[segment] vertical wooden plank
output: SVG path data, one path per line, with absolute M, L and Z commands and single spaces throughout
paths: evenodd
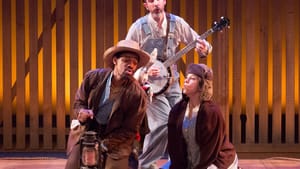
M 133 21 L 133 7 L 134 5 L 134 9 L 136 9 L 137 4 L 135 4 L 133 5 L 133 1 L 135 0 L 127 0 L 125 13 L 126 13 L 127 18 L 125 19 L 127 20 L 126 23 L 126 30 L 124 34 L 124 38 L 123 39 L 126 37 L 127 33 L 127 32 L 129 28 L 135 20 L 135 18 Z M 141 6 L 137 6 L 139 7 Z M 137 8 L 139 9 L 141 8 Z
M 3 66 L 3 39 L 2 34 L 3 30 L 2 27 L 3 23 L 2 12 L 2 0 L 0 0 L 0 10 L 1 8 L 0 17 L 0 124 L 1 130 L 3 126 L 3 82 L 4 84 L 3 79 L 3 71 L 4 73 Z M 3 143 L 3 131 L 2 129 L 0 133 L 2 135 L 2 139 L 1 139 Z M 3 145 L 1 147 L 0 145 L 0 149 L 1 149 Z
M 259 143 L 260 143 L 264 144 L 268 142 L 268 64 L 269 66 L 268 59 L 269 55 L 268 48 L 268 34 L 269 36 L 268 27 L 268 13 L 269 8 L 268 1 L 260 1 L 259 8 L 259 13 L 260 19 L 258 23 L 259 23 L 260 27 L 259 43 L 260 67 L 259 66 L 260 72 L 260 77 L 259 82 L 260 80 L 259 89 L 259 104 L 258 108 L 259 118 Z
M 186 22 L 190 25 L 190 27 L 194 29 L 195 28 L 194 23 L 194 8 L 192 8 L 194 5 L 194 1 L 188 1 L 190 2 L 185 5 L 186 9 L 184 11 L 186 12 L 185 17 Z M 185 67 L 190 63 L 194 63 L 194 51 L 193 49 L 187 53 L 186 56 L 186 60 Z M 182 70 L 184 75 L 184 73 L 186 69 L 186 68 Z M 201 32 L 198 33 L 201 34 Z
M 111 14 L 113 17 L 113 25 L 114 25 L 112 29 L 113 29 L 113 42 L 114 44 L 118 42 L 118 39 L 119 37 L 118 38 L 119 32 L 118 33 L 119 28 L 119 17 L 118 19 L 119 11 L 119 5 L 118 7 L 119 0 L 113 0 L 113 11 L 115 11 Z
M 39 109 L 38 94 L 38 33 L 37 24 L 38 26 L 37 18 L 38 14 L 37 1 L 29 1 L 29 13 L 29 36 L 30 50 L 29 48 L 30 57 L 29 55 L 30 66 L 29 70 L 30 74 L 30 109 L 29 107 L 30 113 L 30 149 L 39 149 L 38 120 Z
M 65 101 L 65 48 L 65 28 L 64 23 L 65 25 L 64 12 L 64 1 L 57 1 L 56 4 L 56 61 L 57 71 L 56 75 L 57 79 L 56 84 L 57 93 L 56 108 L 56 124 L 57 122 L 56 130 L 57 140 L 56 148 L 61 150 L 65 149 L 65 113 L 66 115 L 65 108 L 66 110 Z M 90 44 L 90 38 L 88 38 L 89 42 L 85 42 L 83 43 L 88 43 Z M 90 55 L 88 56 L 89 55 L 85 56 L 90 58 Z M 90 26 L 90 17 L 89 19 L 89 24 Z M 84 26 L 91 28 L 87 25 Z M 88 53 L 91 53 L 90 49 Z M 91 11 L 90 9 L 89 12 Z M 89 30 L 90 33 L 90 28 Z M 89 49 L 91 48 L 86 48 Z
M 198 19 L 197 23 L 198 23 L 197 27 L 198 29 L 197 31 L 199 35 L 200 35 L 209 29 L 210 29 L 211 25 L 207 25 L 208 19 L 207 10 L 208 12 L 207 5 L 207 1 L 201 1 L 195 0 L 194 2 L 196 3 L 197 1 L 197 5 L 195 5 L 195 9 L 194 9 L 198 14 L 197 18 L 196 16 L 194 17 Z M 207 58 L 201 58 L 198 56 L 194 56 L 200 58 L 198 59 L 195 58 L 195 60 L 199 60 L 199 63 L 203 63 L 207 64 Z M 207 40 L 212 38 L 210 37 L 208 37 Z M 211 55 L 207 56 L 210 57 L 210 56 Z
M 183 79 L 185 78 L 183 78 L 185 74 L 187 60 L 186 57 L 187 59 L 187 54 L 183 55 L 177 62 L 177 64 L 178 72 L 179 72 L 181 81 L 182 81 L 181 84 L 183 84 Z M 187 11 L 186 7 L 187 5 L 186 1 L 182 0 L 178 0 L 178 3 L 177 4 L 179 8 L 178 10 L 178 14 L 177 15 L 181 17 L 187 21 L 188 22 L 186 19 L 187 18 L 186 9 Z M 179 44 L 178 48 L 177 49 L 179 50 L 183 48 L 184 46 L 183 44 Z M 172 7 L 176 7 L 173 5 L 172 3 Z
M 82 45 L 83 51 L 83 73 L 85 73 L 89 70 L 91 69 L 91 0 L 84 0 L 84 2 L 82 4 L 82 26 L 82 37 L 83 41 Z
M 139 18 L 141 17 L 141 10 L 143 6 L 143 1 L 141 0 L 128 0 L 126 6 L 127 4 L 127 10 L 125 11 L 128 19 L 127 18 L 126 27 L 126 32 L 124 38 L 127 34 L 127 32 L 129 28 L 132 24 L 134 22 Z M 120 2 L 119 3 L 120 5 Z
M 286 122 L 286 126 L 285 130 L 286 134 L 286 143 L 294 143 L 295 137 L 294 139 L 295 133 L 295 119 L 294 121 L 295 113 L 295 78 L 294 80 L 295 74 L 295 41 L 295 27 L 293 26 L 295 22 L 295 16 L 296 12 L 295 9 L 295 4 L 294 0 L 289 0 L 284 3 L 286 10 L 285 8 L 286 34 Z
M 127 9 L 127 3 L 129 2 L 122 0 L 118 0 L 118 26 L 119 24 L 118 29 L 118 34 L 119 40 L 124 39 L 125 39 L 127 31 L 127 11 L 126 13 Z
M 222 33 L 218 32 L 213 34 L 212 37 L 212 44 L 214 49 L 212 52 L 212 58 L 213 56 L 212 64 L 212 68 L 214 72 L 214 86 L 213 88 L 214 92 L 214 96 L 213 98 L 217 104 L 219 104 L 221 110 L 224 114 L 224 116 L 226 124 L 227 131 L 228 133 L 229 125 L 229 116 L 228 87 L 228 81 L 229 77 L 228 72 L 228 38 L 228 34 L 225 29 Z M 212 11 L 216 11 L 212 14 L 212 18 L 220 18 L 220 16 L 227 15 L 227 8 L 223 8 L 227 6 L 227 2 L 226 0 L 222 1 L 214 0 L 212 2 Z
M 25 149 L 25 25 L 24 20 L 25 22 L 24 9 L 24 0 L 17 0 L 16 3 L 16 50 L 17 48 L 16 55 L 16 64 L 17 64 L 16 68 L 17 74 L 16 79 L 17 83 L 16 84 L 17 88 L 16 111 L 16 124 L 17 122 L 16 129 L 16 149 Z
M 226 131 L 226 132 L 229 136 L 229 130 L 230 126 L 229 121 L 230 121 L 229 116 L 230 112 L 229 114 L 229 48 L 228 50 L 229 44 L 229 35 L 228 30 L 229 29 L 225 28 L 220 32 L 219 33 L 222 39 L 220 39 L 222 43 L 221 48 L 221 54 L 223 66 L 223 73 L 222 80 L 223 78 L 222 94 L 224 91 L 224 97 L 223 95 L 224 103 L 221 104 L 221 109 L 223 106 L 224 117 L 225 115 Z M 219 13 L 217 19 L 220 19 L 221 16 L 228 16 L 228 10 L 227 5 L 228 7 L 229 0 L 225 0 L 227 1 L 222 1 L 225 3 L 222 3 L 220 9 L 221 13 Z
M 258 12 L 255 11 L 256 7 L 256 3 L 252 0 L 247 0 L 246 3 L 246 14 L 245 18 L 247 22 L 246 23 L 246 44 L 247 48 L 246 49 L 246 76 L 247 74 L 246 81 L 246 114 L 247 118 L 246 125 L 246 142 L 249 143 L 254 143 L 254 138 L 255 114 L 255 103 L 254 99 L 255 87 L 254 88 L 255 82 L 255 50 L 256 39 L 255 30 L 255 18 L 257 18 L 252 16 Z
M 173 14 L 183 18 L 185 19 L 186 17 L 184 12 L 182 15 L 182 11 L 185 11 L 184 7 L 186 7 L 185 2 L 186 1 L 179 0 L 176 0 L 172 1 L 167 1 L 166 8 L 165 6 L 165 11 Z M 184 55 L 183 57 L 176 62 L 178 71 L 180 76 L 179 75 L 180 84 L 184 84 L 183 83 L 186 67 L 186 62 L 185 60 L 186 56 Z M 181 47 L 185 47 L 181 45 L 177 47 L 179 51 Z
M 78 76 L 79 75 L 78 72 L 78 0 L 71 0 L 73 1 L 69 1 L 70 5 L 70 103 L 71 105 L 70 112 L 72 112 L 73 105 L 76 91 L 77 91 L 79 79 Z M 73 113 L 70 113 L 71 120 L 73 117 L 74 119 Z
M 105 1 L 101 0 L 97 0 L 96 3 L 96 31 L 97 29 L 96 38 L 96 43 L 97 51 L 96 49 L 97 61 L 96 66 L 99 67 L 104 67 L 103 56 L 103 54 L 105 50 L 105 38 L 104 40 L 105 32 L 105 28 L 104 30 L 105 22 L 105 11 L 104 9 Z
M 172 7 L 171 11 L 168 11 L 166 8 L 167 12 L 170 12 L 176 15 L 179 15 L 180 17 L 180 9 L 181 5 L 182 1 L 181 3 L 182 0 L 172 0 L 171 2 L 172 6 L 171 4 Z
M 51 0 L 43 0 L 43 33 L 42 31 L 43 37 L 43 90 L 43 110 L 42 115 L 43 119 L 41 127 L 43 128 L 43 149 L 51 149 L 52 147 L 52 78 L 52 50 L 51 19 Z
M 237 144 L 241 143 L 241 123 L 240 116 L 242 113 L 241 82 L 242 70 L 241 66 L 242 66 L 242 16 L 242 2 L 239 0 L 233 0 L 233 17 L 231 20 L 231 26 L 230 30 L 233 31 L 234 40 L 233 43 L 234 48 L 233 49 L 233 80 L 232 85 L 233 83 L 232 106 L 232 124 L 233 128 L 232 135 L 232 143 Z
M 96 45 L 96 36 L 97 32 L 96 25 L 96 0 L 91 0 L 91 65 L 92 63 L 91 68 L 93 69 L 97 68 L 96 63 L 97 58 L 96 51 L 97 50 Z
M 2 27 L 3 31 L 2 33 L 3 41 L 3 53 L 3 86 L 3 96 L 5 96 L 3 99 L 3 148 L 6 149 L 12 149 L 13 147 L 12 136 L 13 132 L 12 127 L 12 90 L 11 92 L 12 84 L 12 68 L 11 53 L 12 55 L 11 48 L 11 41 L 12 43 L 11 34 L 11 1 L 9 0 L 3 0 L 2 3 L 2 11 L 3 23 Z
M 114 30 L 112 29 L 115 25 L 114 24 L 114 17 L 111 11 L 113 11 L 113 1 L 105 1 L 104 5 L 104 9 L 101 9 L 105 11 L 103 20 L 104 22 L 104 36 L 103 36 L 105 40 L 104 46 L 104 50 L 105 50 L 110 47 L 114 45 Z M 102 54 L 101 56 L 103 56 Z
M 240 82 L 242 87 L 241 88 L 241 104 L 242 102 L 241 108 L 242 112 L 240 117 L 241 121 L 241 139 L 242 143 L 245 143 L 246 139 L 245 140 L 246 136 L 246 112 L 245 108 L 246 102 L 246 76 L 247 78 L 246 69 L 246 54 L 245 49 L 247 48 L 245 40 L 246 38 L 246 26 L 245 14 L 246 12 L 245 7 L 246 9 L 245 1 L 242 1 L 241 4 L 241 9 L 242 7 L 241 14 L 242 15 L 241 18 L 242 18 L 241 23 L 241 44 L 241 55 L 241 80 Z
M 297 105 L 298 105 L 297 109 L 298 119 L 298 129 L 297 127 L 298 133 L 295 134 L 299 137 L 298 138 L 297 143 L 300 143 L 300 107 L 300 92 L 299 88 L 300 84 L 299 78 L 300 80 L 300 46 L 299 48 L 300 40 L 300 35 L 299 31 L 296 31 L 296 41 L 295 45 L 296 49 L 296 56 L 299 56 L 295 59 L 297 60 L 296 62 L 298 65 L 297 70 L 298 76 L 296 76 L 296 78 L 298 77 L 298 101 Z M 296 26 L 296 30 L 299 30 L 300 28 L 300 22 L 298 18 L 300 18 L 300 2 L 296 0 L 295 4 L 297 13 L 295 18 Z
M 131 11 L 132 13 L 132 22 L 136 21 L 140 16 L 141 18 L 141 7 L 143 7 L 143 1 L 141 0 L 132 0 L 132 6 L 129 8 L 133 11 Z
M 272 109 L 273 107 L 272 122 L 272 142 L 273 144 L 277 144 L 281 143 L 281 129 L 282 125 L 281 120 L 281 105 L 282 95 L 281 91 L 282 87 L 282 73 L 281 75 L 282 69 L 282 40 L 281 42 L 282 34 L 282 27 L 281 29 L 282 22 L 281 18 L 282 14 L 281 9 L 282 9 L 281 5 L 280 0 L 275 0 L 271 2 L 272 6 L 272 22 L 273 32 L 272 36 L 273 42 L 272 41 L 273 53 L 273 102 Z

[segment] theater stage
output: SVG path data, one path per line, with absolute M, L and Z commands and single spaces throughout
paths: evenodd
M 23 155 L 25 156 L 17 155 L 19 156 L 8 154 L 0 153 L 0 169 L 63 169 L 66 161 L 66 158 L 62 155 L 43 155 L 45 156 L 39 155 Z M 300 169 L 300 159 L 295 158 L 279 157 L 272 157 L 274 158 L 260 159 L 239 159 L 239 166 L 243 169 Z M 158 162 L 158 166 L 163 166 L 167 160 L 163 159 Z

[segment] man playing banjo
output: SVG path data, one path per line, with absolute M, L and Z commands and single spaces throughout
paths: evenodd
M 159 64 L 175 56 L 176 50 L 180 43 L 188 44 L 194 42 L 195 42 L 195 50 L 199 53 L 200 57 L 205 57 L 211 52 L 212 47 L 206 40 L 199 38 L 199 36 L 189 25 L 184 19 L 178 16 L 165 12 L 166 0 L 143 0 L 143 5 L 149 12 L 148 14 L 140 18 L 132 24 L 125 39 L 137 41 L 140 44 L 141 48 L 150 53 L 156 48 L 157 50 L 157 57 L 153 64 L 146 69 L 150 83 L 153 81 L 157 82 L 156 86 L 161 89 L 155 89 L 153 98 L 147 109 L 147 115 L 150 132 L 145 137 L 143 145 L 143 151 L 139 158 L 139 168 L 155 168 L 155 162 L 165 154 L 167 145 L 167 129 L 168 115 L 171 108 L 173 106 L 181 99 L 182 94 L 178 79 L 179 75 L 176 69 L 175 62 L 166 68 L 164 64 Z M 172 83 L 169 79 L 173 79 Z

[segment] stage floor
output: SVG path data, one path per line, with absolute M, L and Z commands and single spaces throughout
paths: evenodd
M 66 159 L 58 158 L 48 158 L 44 159 L 40 158 L 37 159 L 33 158 L 23 158 L 25 159 L 19 158 L 1 158 L 0 161 L 0 169 L 63 169 L 66 161 Z M 239 162 L 239 166 L 243 169 L 300 169 L 300 159 L 286 158 L 271 158 L 267 159 L 240 159 Z M 159 166 L 163 165 L 166 161 L 167 160 L 160 160 L 158 164 Z

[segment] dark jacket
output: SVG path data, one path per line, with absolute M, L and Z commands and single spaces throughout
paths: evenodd
M 115 100 L 109 120 L 103 131 L 99 132 L 100 127 L 96 121 L 95 118 L 87 122 L 85 130 L 94 130 L 98 132 L 102 140 L 106 139 L 105 143 L 108 149 L 108 154 L 113 158 L 119 158 L 128 157 L 132 150 L 132 145 L 135 138 L 136 134 L 139 129 L 141 122 L 145 115 L 147 98 L 145 93 L 137 82 L 133 77 L 129 77 L 122 81 L 123 88 L 120 96 Z M 111 73 L 111 69 L 98 69 L 87 72 L 82 83 L 76 94 L 74 105 L 74 114 L 77 118 L 77 113 L 81 108 L 88 109 L 92 109 L 95 115 L 98 111 L 98 107 L 100 100 L 102 94 L 105 88 L 106 83 L 110 73 Z M 68 149 L 67 151 L 69 154 L 73 147 L 78 141 L 80 136 L 72 137 L 72 133 L 70 133 L 68 144 Z
M 234 146 L 230 142 L 226 134 L 224 118 L 219 108 L 216 104 L 211 101 L 203 101 L 200 106 L 197 118 L 196 125 L 196 141 L 200 149 L 200 160 L 197 165 L 196 169 L 205 169 L 212 164 L 216 165 L 220 169 L 228 168 L 233 162 L 236 154 Z M 168 128 L 168 149 L 170 156 L 171 164 L 170 169 L 186 169 L 188 164 L 187 153 L 187 146 L 184 139 L 182 131 L 182 125 L 188 101 L 182 100 L 173 107 L 169 115 Z

